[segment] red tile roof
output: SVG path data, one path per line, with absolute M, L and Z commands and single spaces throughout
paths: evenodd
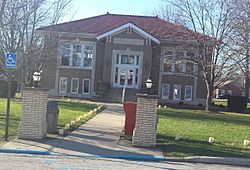
M 107 13 L 107 14 L 97 16 L 79 20 L 67 22 L 50 26 L 39 28 L 38 30 L 52 31 L 61 32 L 80 33 L 91 34 L 97 36 L 128 23 L 131 23 L 135 25 L 156 38 L 160 40 L 166 40 L 164 39 L 173 40 L 187 40 L 191 38 L 189 37 L 194 35 L 194 32 L 190 30 L 183 26 L 172 23 L 161 19 L 157 17 L 149 16 L 143 16 L 123 15 L 111 14 Z

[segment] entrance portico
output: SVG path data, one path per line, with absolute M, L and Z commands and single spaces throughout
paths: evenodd
M 111 79 L 111 87 L 116 88 L 116 87 L 121 88 L 125 87 L 127 88 L 140 89 L 142 69 L 143 56 L 143 52 L 139 51 L 131 51 L 129 48 L 125 50 L 113 50 L 112 64 Z

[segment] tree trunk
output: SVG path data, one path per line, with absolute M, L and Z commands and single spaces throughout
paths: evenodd
M 249 82 L 250 84 L 249 79 L 249 71 L 246 71 L 245 76 L 245 88 L 244 86 L 245 89 L 244 94 L 245 92 L 245 97 L 247 97 L 248 99 L 249 95 L 249 86 L 250 86 Z
M 211 106 L 213 93 L 213 86 L 211 85 L 207 82 L 206 83 L 207 91 L 206 102 L 206 106 L 205 107 L 206 111 L 210 111 L 211 110 Z
M 249 88 L 250 84 L 249 77 L 249 50 L 247 47 L 246 52 L 246 61 L 245 76 L 244 74 L 245 78 L 245 97 L 249 98 Z

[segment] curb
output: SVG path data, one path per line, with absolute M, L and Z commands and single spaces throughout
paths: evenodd
M 180 162 L 201 163 L 216 164 L 235 165 L 246 166 L 250 166 L 250 159 L 245 158 L 241 158 L 221 157 L 211 157 L 203 156 L 183 157 L 179 157 L 165 158 L 162 156 L 141 155 L 125 155 L 117 156 L 103 155 L 83 154 L 75 154 L 55 153 L 47 151 L 38 150 L 26 149 L 8 149 L 0 148 L 0 153 L 11 153 L 22 154 L 43 155 L 66 156 L 80 157 L 99 158 L 121 159 L 129 160 L 146 161 L 165 161 Z
M 37 150 L 27 149 L 8 149 L 0 148 L 0 153 L 12 153 L 23 154 L 27 154 L 42 155 L 50 155 L 50 152 L 48 151 Z
M 0 148 L 0 153 L 8 153 L 25 154 L 42 155 L 48 155 L 61 156 L 65 156 L 82 157 L 100 158 L 121 159 L 132 160 L 150 161 L 162 161 L 166 159 L 162 156 L 141 155 L 123 155 L 119 156 L 103 155 L 84 154 L 72 154 L 60 153 L 56 153 L 48 151 L 37 150 L 27 149 L 12 149 L 14 148 L 8 149 Z
M 170 158 L 165 158 L 165 161 L 182 162 L 199 163 L 217 164 L 234 165 L 246 166 L 250 166 L 250 159 L 245 158 L 241 158 L 223 157 L 216 157 L 198 156 L 194 156 L 192 157 L 184 157 L 180 158 L 176 157 Z
M 132 160 L 149 161 L 153 161 L 157 162 L 159 161 L 163 161 L 166 159 L 162 156 L 158 156 L 144 155 L 126 155 L 116 156 L 104 155 L 100 155 L 84 154 L 54 154 L 57 155 L 71 156 L 78 157 L 84 157 L 101 158 L 118 159 Z

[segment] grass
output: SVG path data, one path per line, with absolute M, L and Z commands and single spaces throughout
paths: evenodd
M 86 104 L 82 103 L 72 102 L 61 101 L 60 103 L 59 101 L 59 111 L 60 111 L 58 119 L 58 127 L 59 129 L 64 127 L 66 125 L 64 124 L 70 123 L 70 121 L 74 120 L 81 115 L 83 115 L 91 110 L 92 110 L 97 107 L 97 105 L 91 104 Z
M 16 101 L 11 101 L 10 110 L 10 119 L 9 136 L 11 137 L 15 136 L 17 132 L 16 132 L 20 121 L 21 115 L 21 101 L 19 100 L 14 100 Z M 3 136 L 4 136 L 5 131 L 5 127 L 6 109 L 6 99 L 0 99 L 0 141 Z
M 63 128 L 65 125 L 79 116 L 84 114 L 97 107 L 97 105 L 80 103 L 68 101 L 62 101 L 58 102 L 59 107 L 58 128 Z M 18 127 L 21 117 L 21 100 L 19 99 L 15 99 L 11 101 L 10 114 L 10 122 L 9 135 L 12 139 L 15 135 L 16 137 Z M 1 143 L 1 138 L 2 140 L 5 132 L 5 126 L 6 106 L 6 99 L 0 99 L 0 145 Z
M 250 139 L 250 115 L 242 114 L 219 112 L 220 113 L 212 112 L 206 112 L 202 110 L 191 110 L 179 109 L 167 108 L 165 109 L 159 109 L 159 120 L 157 132 L 157 138 L 159 145 L 166 156 L 175 157 L 198 156 L 215 156 L 238 157 L 245 157 L 250 158 L 250 147 L 243 146 L 243 139 Z M 208 143 L 209 136 L 215 138 L 215 143 L 212 144 Z M 173 140 L 177 134 L 181 136 L 181 140 L 177 141 Z

